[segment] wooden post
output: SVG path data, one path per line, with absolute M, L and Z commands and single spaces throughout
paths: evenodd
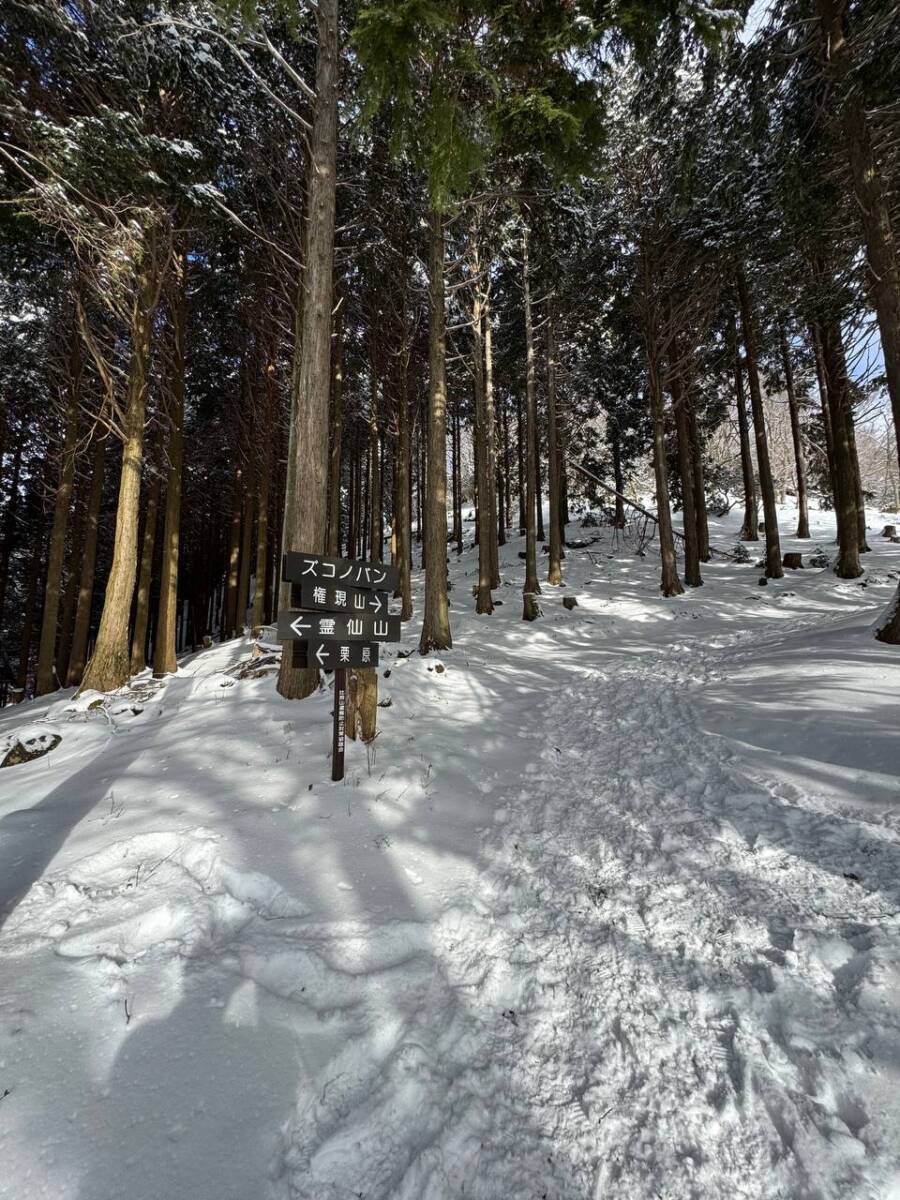
M 344 776 L 345 727 L 346 705 L 346 669 L 340 668 L 334 671 L 334 710 L 332 760 L 332 781 L 341 781 Z

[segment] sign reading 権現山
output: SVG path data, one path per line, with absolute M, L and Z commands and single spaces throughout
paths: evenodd
M 317 610 L 332 612 L 372 613 L 377 616 L 388 612 L 389 596 L 387 591 L 352 587 L 344 584 L 324 583 L 315 583 L 304 580 L 291 585 L 291 607 L 298 609 Z
M 344 778 L 346 692 L 346 670 L 378 666 L 379 643 L 400 641 L 401 619 L 388 613 L 388 597 L 399 585 L 399 569 L 393 565 L 292 552 L 283 554 L 282 579 L 291 584 L 291 607 L 278 612 L 278 640 L 291 645 L 292 665 L 296 668 L 317 668 L 334 671 L 334 719 L 332 753 L 332 780 Z

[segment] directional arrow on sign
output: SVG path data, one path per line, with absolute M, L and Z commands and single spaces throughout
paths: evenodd
M 307 614 L 300 613 L 291 623 L 291 628 L 299 639 L 305 639 L 309 633 L 313 628 L 313 621 L 307 617 Z

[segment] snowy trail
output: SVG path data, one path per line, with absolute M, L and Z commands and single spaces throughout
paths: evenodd
M 0 1198 L 12 1200 L 433 1200 L 526 1198 L 644 1200 L 898 1200 L 900 1196 L 900 814 L 895 736 L 900 666 L 864 632 L 894 578 L 873 563 L 865 590 L 808 571 L 758 593 L 752 568 L 710 564 L 707 587 L 672 604 L 657 597 L 656 564 L 613 550 L 598 557 L 570 554 L 565 575 L 580 607 L 568 614 L 548 591 L 542 620 L 523 633 L 514 576 L 490 621 L 469 611 L 470 556 L 453 563 L 455 648 L 444 659 L 388 658 L 387 709 L 373 763 L 355 746 L 346 785 L 327 784 L 328 694 L 299 708 L 274 696 L 271 678 L 236 678 L 249 649 L 237 641 L 201 655 L 163 689 L 124 698 L 116 735 L 100 720 L 71 720 L 57 701 L 47 719 L 64 736 L 60 751 L 15 769 L 0 802 L 15 838 L 0 838 L 7 887 L 21 898 L 0 933 L 0 1093 Z M 503 565 L 508 578 L 518 569 L 514 542 Z
M 847 819 L 818 813 L 805 796 L 774 796 L 708 745 L 691 712 L 690 693 L 714 678 L 721 657 L 690 649 L 687 666 L 661 659 L 583 674 L 541 712 L 547 742 L 526 783 L 497 814 L 502 833 L 491 840 L 489 879 L 472 905 L 446 914 L 435 933 L 433 977 L 423 981 L 418 1010 L 399 1030 L 378 1073 L 342 1086 L 301 1112 L 289 1135 L 291 1196 L 381 1196 L 727 1197 L 893 1196 L 900 1183 L 895 1101 L 875 1069 L 900 1047 L 900 1018 L 869 990 L 870 981 L 898 985 L 898 831 L 860 818 L 848 836 Z
M 578 1015 L 585 1041 L 595 1043 L 583 1096 L 602 1129 L 595 1147 L 597 1196 L 866 1195 L 866 1185 L 882 1189 L 889 1178 L 867 1176 L 866 1152 L 896 1149 L 896 1126 L 879 1124 L 871 1059 L 898 1041 L 900 1025 L 894 1012 L 866 1009 L 866 982 L 878 970 L 896 973 L 899 838 L 881 826 L 853 830 L 860 853 L 850 855 L 842 822 L 817 814 L 800 795 L 788 803 L 757 787 L 697 730 L 689 699 L 716 671 L 716 659 L 694 649 L 686 667 L 661 661 L 598 675 L 551 719 L 540 806 L 519 804 L 518 820 L 532 816 L 527 843 L 542 848 L 525 873 L 538 882 L 532 910 L 548 916 L 532 935 L 547 944 L 564 908 L 568 943 L 577 929 L 579 967 L 571 986 L 589 995 Z M 523 869 L 510 866 L 510 896 L 520 884 Z M 840 1062 L 829 1054 L 835 1043 L 843 1047 Z

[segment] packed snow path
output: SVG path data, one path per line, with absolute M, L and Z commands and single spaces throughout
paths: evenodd
M 0 776 L 0 882 L 13 906 L 0 945 L 0 1162 L 0 1197 L 72 1200 L 343 1200 L 748 1198 L 897 1200 L 900 1195 L 900 768 L 897 652 L 872 641 L 866 628 L 895 585 L 894 547 L 877 545 L 865 588 L 810 570 L 760 589 L 752 566 L 710 564 L 704 589 L 669 602 L 656 595 L 656 562 L 604 544 L 566 560 L 570 614 L 553 591 L 536 626 L 521 625 L 516 541 L 505 549 L 505 604 L 489 619 L 470 614 L 471 555 L 453 566 L 455 648 L 440 659 L 389 659 L 375 760 L 351 746 L 348 785 L 327 784 L 328 696 L 295 706 L 272 696 L 272 678 L 237 678 L 249 646 L 237 642 L 197 656 L 163 690 L 146 685 L 114 701 L 105 716 L 58 700 L 0 718 L 4 736 L 47 717 L 64 742 L 49 755 Z

